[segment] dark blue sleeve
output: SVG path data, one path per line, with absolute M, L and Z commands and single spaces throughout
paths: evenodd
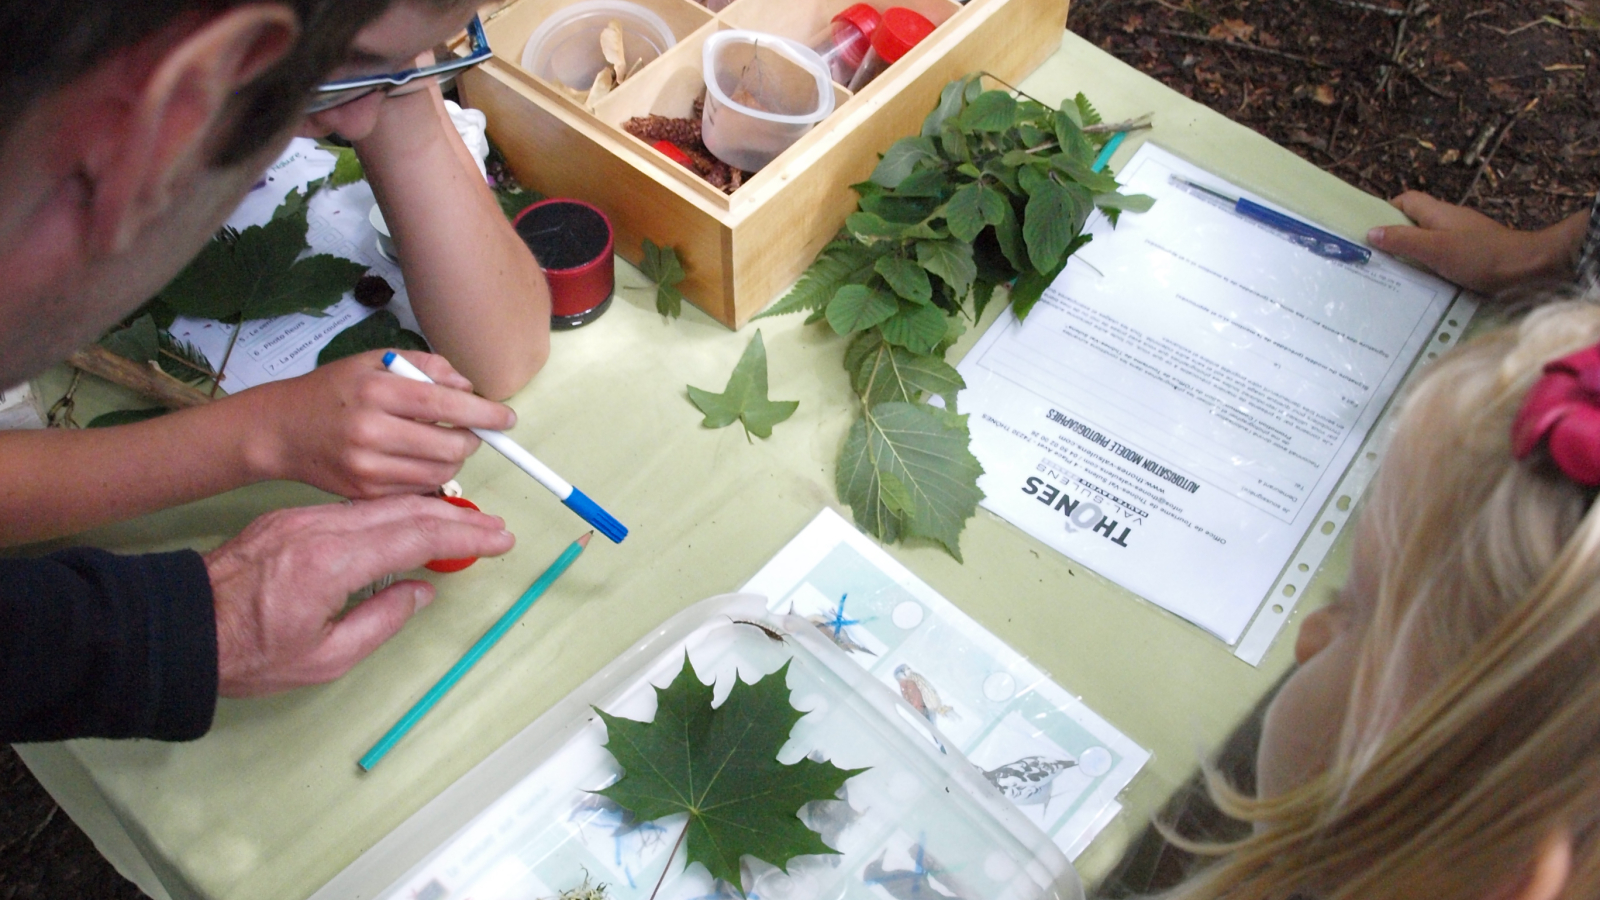
M 201 556 L 191 551 L 125 557 L 81 547 L 32 559 L 0 559 L 0 742 L 50 741 L 86 737 L 193 740 L 210 728 L 217 697 L 217 645 L 211 586 Z

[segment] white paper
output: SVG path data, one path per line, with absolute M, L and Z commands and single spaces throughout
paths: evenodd
M 824 511 L 742 588 L 743 592 L 766 595 L 770 611 L 803 615 L 861 665 L 923 712 L 942 738 L 965 756 L 1070 858 L 1075 858 L 1120 809 L 1115 799 L 1148 760 L 1150 754 L 927 585 L 831 509 Z M 937 698 L 931 702 L 922 694 L 931 686 Z
M 1109 579 L 1235 643 L 1457 292 L 1454 286 L 1376 253 L 1365 266 L 1325 260 L 1290 242 L 1284 234 L 1237 215 L 1230 206 L 1171 184 L 1174 173 L 1238 196 L 1250 194 L 1147 143 L 1120 174 L 1125 191 L 1158 198 L 1150 213 L 1123 215 L 1116 229 L 1102 219 L 1089 226 L 1093 236 L 1022 323 L 1008 313 L 990 329 L 958 367 L 969 388 L 959 395 L 959 410 L 969 415 L 986 507 Z
M 301 314 L 244 322 L 223 375 L 222 387 L 229 392 L 302 375 L 315 368 L 317 355 L 335 335 L 374 313 L 348 294 L 320 316 Z M 398 264 L 383 256 L 376 246 L 376 233 L 366 216 L 375 202 L 370 186 L 362 181 L 337 189 L 324 188 L 311 198 L 308 208 L 310 254 L 329 253 L 369 266 L 371 274 L 383 277 L 397 292 L 388 306 L 406 329 L 419 330 L 410 306 Z M 226 222 L 236 229 L 265 224 L 290 191 L 333 172 L 336 157 L 308 139 L 295 139 Z M 215 369 L 225 358 L 235 326 L 215 320 L 179 317 L 169 330 L 178 340 L 190 342 L 203 353 Z

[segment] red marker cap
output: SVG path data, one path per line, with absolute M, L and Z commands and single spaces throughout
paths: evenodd
M 691 158 L 676 145 L 670 141 L 664 139 L 655 141 L 651 145 L 652 147 L 679 164 L 692 169 L 693 165 Z
M 872 46 L 879 56 L 889 63 L 897 61 L 937 27 L 935 23 L 915 11 L 901 7 L 891 7 L 883 13 L 881 22 L 872 35 Z

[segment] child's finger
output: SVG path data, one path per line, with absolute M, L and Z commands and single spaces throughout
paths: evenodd
M 465 376 L 461 375 L 445 357 L 439 355 L 414 351 L 400 351 L 400 355 L 415 365 L 435 382 L 443 386 L 470 393 L 474 390 L 471 382 Z

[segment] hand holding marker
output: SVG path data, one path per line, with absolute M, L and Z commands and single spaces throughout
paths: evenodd
M 615 543 L 619 543 L 628 535 L 628 530 L 597 504 L 542 463 L 503 432 L 471 427 L 472 432 L 518 467 L 527 473 L 602 534 Z M 392 350 L 383 356 L 383 363 L 391 372 L 415 381 L 434 383 L 427 375 Z

